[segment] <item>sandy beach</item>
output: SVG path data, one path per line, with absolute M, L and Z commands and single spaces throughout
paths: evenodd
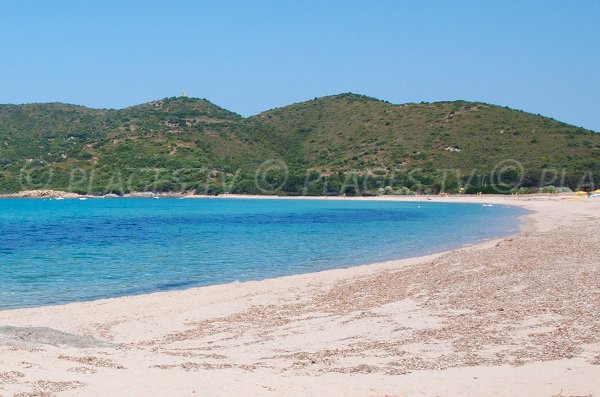
M 0 396 L 290 396 L 600 396 L 600 200 L 577 200 L 559 196 L 435 198 L 431 201 L 468 202 L 517 205 L 530 210 L 520 234 L 434 255 L 288 277 L 56 306 L 0 312 Z

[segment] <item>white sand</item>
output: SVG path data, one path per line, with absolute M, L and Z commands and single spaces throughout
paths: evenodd
M 0 328 L 0 396 L 22 395 L 143 396 L 238 395 L 451 396 L 509 396 L 600 395 L 600 260 L 597 254 L 600 243 L 600 201 L 562 199 L 557 197 L 519 198 L 485 198 L 436 198 L 432 201 L 460 201 L 519 205 L 534 211 L 520 235 L 437 255 L 303 275 L 58 306 L 0 312 L 0 325 L 26 328 Z

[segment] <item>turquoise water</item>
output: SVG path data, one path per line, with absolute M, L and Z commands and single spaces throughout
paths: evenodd
M 212 199 L 180 200 L 123 199 L 57 200 L 7 200 L 0 200 L 0 309 L 46 305 L 238 281 L 250 280 L 330 269 L 426 254 L 516 232 L 523 210 L 504 206 L 485 207 L 481 205 L 361 201 Z

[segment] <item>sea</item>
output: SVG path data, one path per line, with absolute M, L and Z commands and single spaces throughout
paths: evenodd
M 334 269 L 430 254 L 512 234 L 519 230 L 524 209 L 499 205 L 358 200 L 232 199 L 144 199 L 121 198 L 117 199 L 0 199 L 0 310 L 60 304 L 234 282 L 239 282 Z

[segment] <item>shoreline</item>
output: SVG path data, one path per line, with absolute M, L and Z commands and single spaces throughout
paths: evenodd
M 479 240 L 456 247 L 428 253 L 423 255 L 403 257 L 374 262 L 369 262 L 305 273 L 297 273 L 279 276 L 221 283 L 169 289 L 160 291 L 150 291 L 131 294 L 62 303 L 37 306 L 28 306 L 4 309 L 0 308 L 0 314 L 11 311 L 49 308 L 77 304 L 82 304 L 107 301 L 158 294 L 174 292 L 183 292 L 199 288 L 216 287 L 231 285 L 239 285 L 270 280 L 286 279 L 306 275 L 316 275 L 332 271 L 341 271 L 358 268 L 362 268 L 396 266 L 400 265 L 404 262 L 410 263 L 423 261 L 453 252 L 453 251 L 487 246 L 517 235 L 525 231 L 535 230 L 532 221 L 528 218 L 536 212 L 527 209 L 527 205 L 521 201 L 517 202 L 506 203 L 508 196 L 466 196 L 462 195 L 450 196 L 425 195 L 421 196 L 387 196 L 365 197 L 332 197 L 308 196 L 290 197 L 246 195 L 224 195 L 222 196 L 186 196 L 177 198 L 202 199 L 219 199 L 278 200 L 295 200 L 366 201 L 440 203 L 482 205 L 489 204 L 516 207 L 527 210 L 528 213 L 516 217 L 520 223 L 518 231 L 504 236 Z M 47 199 L 51 197 L 22 197 L 29 199 Z M 152 198 L 146 197 L 128 196 L 118 198 Z M 176 198 L 169 195 L 168 198 Z M 73 199 L 78 197 L 69 197 Z
M 55 337 L 56 347 L 31 336 L 17 343 L 0 330 L 0 373 L 16 372 L 23 375 L 0 385 L 0 394 L 33 389 L 33 380 L 44 376 L 51 382 L 64 382 L 60 395 L 120 393 L 101 380 L 108 376 L 131 394 L 190 394 L 194 390 L 216 395 L 236 395 L 243 389 L 231 389 L 232 381 L 255 395 L 322 395 L 324 390 L 358 396 L 383 395 L 445 395 L 478 394 L 552 396 L 561 393 L 586 395 L 600 391 L 600 385 L 591 375 L 599 369 L 594 360 L 600 361 L 600 342 L 586 333 L 600 324 L 587 314 L 598 314 L 593 306 L 569 319 L 568 307 L 540 296 L 545 292 L 536 288 L 550 277 L 564 289 L 571 288 L 561 281 L 572 276 L 559 265 L 545 263 L 556 259 L 557 241 L 570 241 L 563 253 L 583 270 L 593 284 L 599 267 L 592 244 L 599 240 L 589 233 L 600 219 L 600 202 L 580 201 L 543 196 L 498 197 L 481 196 L 468 198 L 436 197 L 430 202 L 479 203 L 519 206 L 532 211 L 523 217 L 522 229 L 514 235 L 425 256 L 262 280 L 241 282 L 51 306 L 0 311 L 0 324 L 24 328 L 45 327 L 65 333 Z M 568 340 L 573 346 L 548 353 L 543 348 L 557 337 L 549 329 L 566 321 L 576 333 Z M 117 347 L 74 347 L 69 338 L 85 337 Z M 532 290 L 531 308 L 511 311 L 510 306 L 520 305 L 513 295 L 520 289 L 524 303 Z M 541 300 L 546 305 L 561 305 L 545 315 L 533 303 Z M 535 281 L 516 277 L 523 266 L 531 269 Z M 392 201 L 430 201 L 425 197 L 392 197 Z M 542 249 L 535 246 L 555 238 L 558 230 L 565 235 Z M 470 296 L 490 283 L 497 285 L 484 295 Z M 36 366 L 26 369 L 20 363 L 27 354 Z M 469 346 L 482 335 L 489 339 L 484 345 Z M 569 292 L 564 299 L 566 305 L 578 306 L 571 301 L 575 295 Z M 507 379 L 517 379 L 518 388 L 506 385 Z M 491 300 L 490 295 L 506 289 L 506 293 Z M 584 303 L 593 304 L 597 298 L 593 293 Z M 498 316 L 509 316 L 509 323 L 498 322 Z M 527 353 L 518 353 L 518 346 L 527 347 Z M 139 377 L 133 386 L 126 381 Z M 168 384 L 178 378 L 182 384 Z M 546 265 L 546 271 L 534 270 Z
M 101 199 L 136 198 L 151 199 L 155 198 L 164 199 L 251 199 L 278 200 L 342 200 L 407 201 L 438 200 L 450 199 L 455 200 L 488 199 L 503 198 L 550 198 L 573 199 L 583 199 L 575 193 L 536 193 L 515 195 L 493 194 L 450 194 L 446 195 L 432 194 L 400 195 L 380 195 L 348 196 L 334 195 L 330 196 L 290 195 L 281 195 L 231 194 L 207 195 L 178 192 L 132 192 L 121 195 L 111 194 L 100 195 L 84 194 L 55 190 L 30 190 L 11 193 L 0 193 L 0 199 Z

